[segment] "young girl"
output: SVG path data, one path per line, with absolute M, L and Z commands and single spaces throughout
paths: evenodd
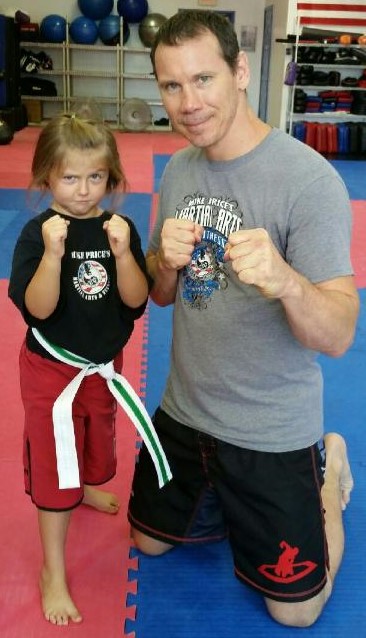
M 49 122 L 40 134 L 32 163 L 32 185 L 52 194 L 51 206 L 24 226 L 15 248 L 8 294 L 22 314 L 28 326 L 26 338 L 20 354 L 20 383 L 25 412 L 24 448 L 25 489 L 38 509 L 39 527 L 44 559 L 40 579 L 43 612 L 47 620 L 58 625 L 82 621 L 82 616 L 72 599 L 67 584 L 64 549 L 72 509 L 83 503 L 112 514 L 119 510 L 117 496 L 92 487 L 107 482 L 116 472 L 115 443 L 115 423 L 116 401 L 110 389 L 114 372 L 122 368 L 122 351 L 132 332 L 135 320 L 143 314 L 146 305 L 149 285 L 139 236 L 132 221 L 125 217 L 102 210 L 100 202 L 106 194 L 126 185 L 113 132 L 103 123 L 76 116 L 63 115 Z M 68 385 L 78 374 L 83 367 L 79 388 Z M 56 404 L 61 402 L 61 412 L 57 413 Z M 68 399 L 64 396 L 66 386 L 69 390 Z

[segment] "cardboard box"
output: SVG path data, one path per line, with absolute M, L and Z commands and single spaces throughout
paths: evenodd
M 22 103 L 23 103 L 26 109 L 29 123 L 41 123 L 42 119 L 42 104 L 41 100 L 34 100 L 22 99 Z

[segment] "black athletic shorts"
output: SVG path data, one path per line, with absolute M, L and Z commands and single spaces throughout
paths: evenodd
M 142 446 L 136 466 L 129 506 L 128 518 L 132 526 L 150 537 L 173 545 L 213 541 L 228 537 L 232 550 L 236 577 L 266 597 L 283 602 L 299 602 L 312 598 L 320 592 L 327 580 L 328 556 L 324 525 L 324 515 L 320 492 L 323 482 L 323 459 L 320 443 L 294 452 L 274 453 L 260 452 L 237 447 L 178 423 L 159 408 L 154 416 L 154 424 L 170 464 L 174 479 L 159 490 L 155 469 L 146 448 Z

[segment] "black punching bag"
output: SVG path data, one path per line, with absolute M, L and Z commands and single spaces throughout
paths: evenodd
M 20 44 L 19 25 L 11 18 L 0 14 L 0 107 L 13 107 L 21 105 L 20 74 Z

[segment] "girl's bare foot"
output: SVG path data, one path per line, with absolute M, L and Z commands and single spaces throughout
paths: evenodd
M 51 623 L 55 625 L 68 625 L 70 621 L 79 624 L 82 620 L 82 616 L 74 604 L 69 593 L 66 582 L 61 578 L 54 578 L 43 568 L 40 579 L 40 587 L 42 603 L 42 607 L 45 618 Z
M 350 500 L 350 495 L 354 485 L 353 479 L 348 459 L 346 444 L 344 438 L 340 435 L 336 433 L 330 433 L 324 436 L 324 440 L 326 451 L 326 471 L 332 469 L 338 477 L 341 497 L 341 502 L 342 510 L 345 510 Z
M 120 504 L 116 495 L 84 484 L 84 493 L 83 504 L 87 505 L 96 509 L 99 511 L 104 512 L 111 514 L 117 514 L 119 510 Z

